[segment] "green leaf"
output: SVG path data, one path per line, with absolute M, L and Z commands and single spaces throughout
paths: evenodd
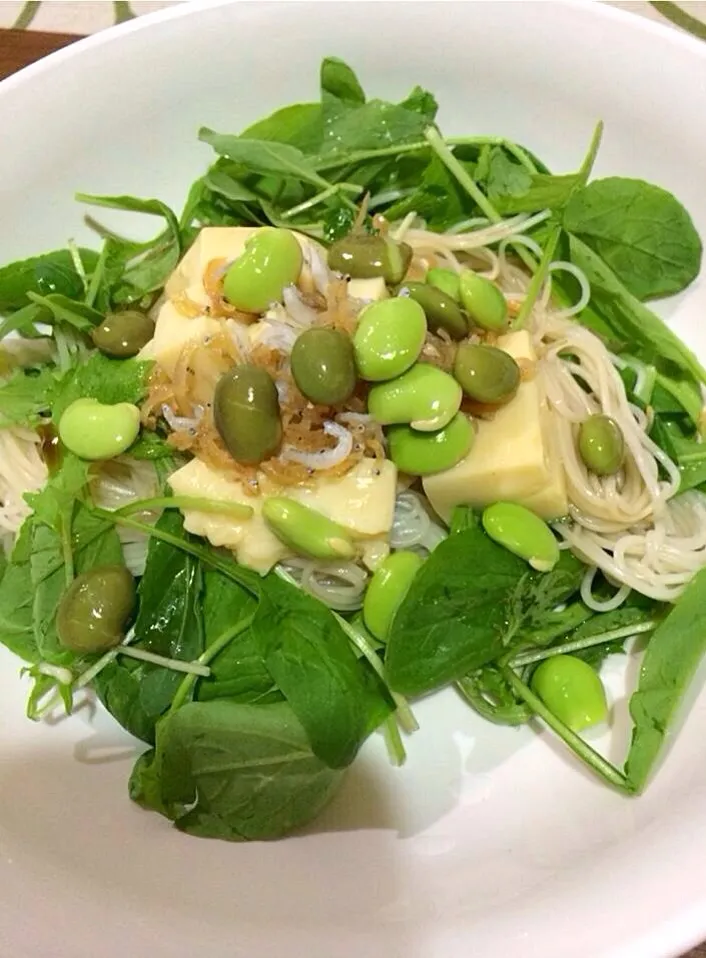
M 702 244 L 689 214 L 671 193 L 643 181 L 618 177 L 611 177 L 595 181 L 576 193 L 564 212 L 564 228 L 579 238 L 604 260 L 630 293 L 640 300 L 672 295 L 687 287 L 700 272 Z
M 36 425 L 50 410 L 59 384 L 56 374 L 47 366 L 38 371 L 30 369 L 17 369 L 8 380 L 0 385 L 0 427 L 12 425 Z
M 128 244 L 122 255 L 123 265 L 120 277 L 121 283 L 130 289 L 132 298 L 136 299 L 162 288 L 167 279 L 178 263 L 181 254 L 180 227 L 174 212 L 164 203 L 156 199 L 146 199 L 129 196 L 102 196 L 78 193 L 76 197 L 78 201 L 101 207 L 161 217 L 165 219 L 166 229 L 149 244 Z M 140 250 L 140 255 L 135 258 L 132 254 Z M 114 245 L 114 256 L 119 248 Z
M 104 315 L 99 311 L 80 302 L 75 301 L 61 294 L 51 294 L 44 297 L 31 291 L 28 295 L 35 305 L 43 307 L 48 310 L 55 323 L 64 323 L 83 332 L 88 332 L 103 321 Z
M 520 630 L 539 626 L 548 612 L 578 590 L 585 567 L 568 552 L 563 552 L 559 563 L 551 573 L 536 573 L 523 561 L 491 540 L 477 524 L 451 535 L 438 546 L 421 568 L 394 619 L 386 651 L 386 674 L 391 688 L 405 695 L 423 694 L 462 678 L 499 658 L 510 646 Z
M 85 362 L 75 367 L 62 380 L 56 391 L 52 408 L 53 422 L 58 422 L 67 406 L 77 399 L 86 397 L 95 399 L 106 404 L 125 402 L 139 404 L 147 394 L 149 376 L 153 365 L 151 361 L 111 359 L 99 353 L 93 353 Z
M 510 215 L 526 212 L 536 212 L 546 209 L 558 210 L 565 206 L 572 194 L 580 183 L 580 178 L 578 174 L 552 175 L 540 173 L 531 175 L 528 187 L 525 192 L 514 195 L 497 196 L 495 201 L 498 211 L 504 215 Z
M 157 433 L 148 429 L 143 428 L 138 438 L 128 451 L 128 455 L 134 459 L 141 460 L 154 461 L 167 459 L 175 457 L 176 453 L 175 449 L 162 437 Z
M 258 644 L 252 632 L 250 628 L 238 635 L 216 656 L 209 662 L 211 676 L 198 682 L 197 699 L 205 701 L 222 698 L 240 702 L 259 702 L 282 699 L 265 664 Z M 248 591 L 220 573 L 209 570 L 204 573 L 204 588 L 203 611 L 206 648 L 210 646 L 232 631 L 235 625 L 254 613 L 258 603 Z
M 156 750 L 137 761 L 130 783 L 130 796 L 142 806 L 167 816 L 179 829 L 190 834 L 232 840 L 259 840 L 279 838 L 314 819 L 332 796 L 341 782 L 341 773 L 331 769 L 313 755 L 304 730 L 286 703 L 254 706 L 223 701 L 188 703 L 159 724 Z
M 428 124 L 426 117 L 403 107 L 377 100 L 373 100 L 358 108 L 346 110 L 333 118 L 326 125 L 324 143 L 320 154 L 322 158 L 341 151 L 346 153 L 398 145 L 419 140 Z
M 240 134 L 243 138 L 251 140 L 270 140 L 291 145 L 304 153 L 313 154 L 317 153 L 323 140 L 323 126 L 322 109 L 319 103 L 295 104 L 283 108 L 247 128 Z
M 203 178 L 204 184 L 213 192 L 232 202 L 259 202 L 259 198 L 254 192 L 233 176 L 223 170 L 211 168 Z
M 487 158 L 479 162 L 480 172 L 476 171 L 476 179 L 485 184 L 489 199 L 494 202 L 501 197 L 525 197 L 532 185 L 532 176 L 525 167 L 511 160 L 501 147 L 493 147 L 486 153 Z
M 52 318 L 51 312 L 35 303 L 28 304 L 0 321 L 0 341 L 12 332 L 16 332 L 27 338 L 37 338 L 40 334 L 36 329 L 36 324 L 43 322 L 50 322 Z
M 366 663 L 357 659 L 348 640 L 328 608 L 318 601 L 272 575 L 263 581 L 260 603 L 252 628 L 267 668 L 305 729 L 315 755 L 333 768 L 349 765 L 364 740 L 393 711 L 385 688 Z
M 8 561 L 0 578 L 0 642 L 12 652 L 26 661 L 33 663 L 40 661 L 34 634 L 32 615 L 33 593 L 29 557 L 33 527 L 33 521 L 29 519 L 23 523 L 10 561 Z
M 638 686 L 630 700 L 630 712 L 634 725 L 625 771 L 630 784 L 638 792 L 643 790 L 664 746 L 669 729 L 685 696 L 692 678 L 706 651 L 706 569 L 701 569 L 691 581 L 673 609 L 651 637 L 641 666 Z
M 87 484 L 89 463 L 66 451 L 63 457 L 60 470 L 50 478 L 40 492 L 25 494 L 25 499 L 32 509 L 36 520 L 44 523 L 56 532 L 60 532 L 63 517 L 70 515 L 76 500 L 81 498 Z
M 322 101 L 327 95 L 347 105 L 358 106 L 365 104 L 366 100 L 365 94 L 354 72 L 343 60 L 333 57 L 328 57 L 322 61 L 320 73 L 321 83 Z
M 199 139 L 209 145 L 218 153 L 246 167 L 256 173 L 292 177 L 317 186 L 325 187 L 329 185 L 316 171 L 310 160 L 299 150 L 291 145 L 264 140 L 249 139 L 230 134 L 220 134 L 203 127 L 199 132 Z
M 688 380 L 706 383 L 706 371 L 693 353 L 666 325 L 659 317 L 632 295 L 606 263 L 587 245 L 572 234 L 569 239 L 571 261 L 584 272 L 591 286 L 591 305 L 607 324 L 616 338 L 630 344 L 631 352 L 639 358 L 663 368 L 665 360 L 672 363 L 676 373 Z M 701 407 L 688 409 L 689 415 L 698 417 Z M 673 375 L 673 380 L 678 384 L 678 377 Z
M 431 124 L 435 120 L 438 109 L 438 104 L 433 94 L 419 86 L 415 86 L 408 96 L 398 105 L 411 112 L 416 112 L 426 120 L 427 124 Z
M 0 314 L 6 313 L 21 309 L 30 303 L 29 292 L 46 296 L 52 294 L 61 294 L 71 299 L 82 299 L 84 294 L 83 278 L 77 273 L 70 251 L 62 249 L 24 260 L 12 263 L 0 269 Z M 98 255 L 93 251 L 79 247 L 78 252 L 86 273 L 91 273 L 97 263 Z

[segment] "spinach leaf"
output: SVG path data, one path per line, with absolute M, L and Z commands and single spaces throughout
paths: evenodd
M 0 314 L 16 311 L 30 304 L 29 293 L 35 293 L 45 296 L 51 294 L 62 294 L 70 299 L 82 299 L 84 294 L 83 280 L 77 272 L 70 251 L 62 249 L 24 260 L 12 263 L 0 269 Z M 77 252 L 87 274 L 91 273 L 97 263 L 98 255 L 93 251 L 87 249 L 79 248 Z
M 58 385 L 58 376 L 50 367 L 46 366 L 39 370 L 29 369 L 17 369 L 8 380 L 0 384 L 0 427 L 12 425 L 35 425 L 40 422 L 42 415 L 49 413 Z
M 33 593 L 29 560 L 33 522 L 30 518 L 23 523 L 10 559 L 6 564 L 0 578 L 0 642 L 12 652 L 26 661 L 33 663 L 40 661 L 34 634 L 32 615 Z
M 188 703 L 158 724 L 156 749 L 137 761 L 130 782 L 130 795 L 136 802 L 169 818 L 181 830 L 193 835 L 233 840 L 259 840 L 279 838 L 314 819 L 336 791 L 343 774 L 328 767 L 312 753 L 304 730 L 287 703 L 255 706 L 222 701 Z
M 484 185 L 489 199 L 494 202 L 501 197 L 517 198 L 526 196 L 532 184 L 532 176 L 525 167 L 511 159 L 501 147 L 497 146 L 491 147 L 485 146 L 481 152 L 475 174 L 476 181 Z
M 517 193 L 497 196 L 494 201 L 498 211 L 504 215 L 509 215 L 526 212 L 536 212 L 546 209 L 558 210 L 564 207 L 581 182 L 580 174 L 551 175 L 539 173 L 531 175 L 526 191 Z
M 699 273 L 703 245 L 688 213 L 671 193 L 643 181 L 618 177 L 611 177 L 595 181 L 574 194 L 564 213 L 564 228 L 580 239 L 602 258 L 625 288 L 639 300 L 671 295 L 687 287 Z
M 53 421 L 58 422 L 66 407 L 77 399 L 87 397 L 96 399 L 103 403 L 110 404 L 125 402 L 139 404 L 147 393 L 149 376 L 152 369 L 152 362 L 133 359 L 122 360 L 111 359 L 97 352 L 90 355 L 86 361 L 76 366 L 62 378 L 60 385 L 57 389 L 52 408 Z
M 706 569 L 701 569 L 691 581 L 668 616 L 652 635 L 641 666 L 638 686 L 630 700 L 630 713 L 634 723 L 632 739 L 625 767 L 625 773 L 632 788 L 638 792 L 643 790 L 663 748 L 669 728 L 685 695 L 692 677 L 706 650 Z
M 326 124 L 324 140 L 319 157 L 324 158 L 337 151 L 350 152 L 376 149 L 395 145 L 399 145 L 419 140 L 428 124 L 426 117 L 397 105 L 378 100 L 372 100 L 357 108 L 346 110 L 329 120 Z
M 669 391 L 678 390 L 678 397 L 692 418 L 698 419 L 701 409 L 700 398 L 697 409 L 693 400 L 686 406 L 690 396 L 699 396 L 695 383 L 706 383 L 706 371 L 693 353 L 666 325 L 659 317 L 632 295 L 606 263 L 587 245 L 572 234 L 569 238 L 570 260 L 584 272 L 591 286 L 591 304 L 617 339 L 630 344 L 632 353 L 644 361 L 653 363 L 659 369 L 665 369 L 665 363 L 672 363 L 673 369 L 667 368 L 661 384 Z M 682 387 L 684 381 L 692 385 L 687 396 Z M 580 318 L 583 323 L 585 318 L 583 313 Z
M 540 625 L 545 615 L 577 590 L 585 567 L 568 552 L 563 552 L 560 561 L 551 573 L 536 573 L 523 561 L 492 541 L 479 524 L 451 535 L 439 545 L 419 571 L 410 590 L 394 618 L 386 653 L 386 670 L 390 687 L 406 696 L 423 694 L 467 675 L 499 658 L 509 647 L 521 629 Z
M 236 635 L 209 663 L 211 675 L 199 682 L 196 696 L 199 700 L 208 701 L 217 698 L 227 698 L 232 701 L 259 703 L 282 699 L 265 664 L 258 644 L 250 628 Z M 204 574 L 204 588 L 203 611 L 206 648 L 228 636 L 239 623 L 254 613 L 257 603 L 249 591 L 218 572 L 207 570 Z
M 314 754 L 335 769 L 350 764 L 363 741 L 392 712 L 392 704 L 382 683 L 365 662 L 357 659 L 348 640 L 328 608 L 318 601 L 271 575 L 263 581 L 259 607 L 251 628 L 267 668 L 306 731 Z
M 192 556 L 171 544 L 153 537 L 149 543 L 145 571 L 138 589 L 139 610 L 134 626 L 137 639 L 134 645 L 168 657 L 188 661 L 196 659 L 204 649 L 204 640 L 201 609 L 202 574 L 200 562 Z M 144 662 L 121 662 L 110 663 L 97 677 L 94 684 L 101 700 L 117 721 L 132 734 L 150 743 L 154 741 L 155 720 L 169 707 L 183 676 L 179 673 Z M 179 535 L 182 529 L 182 519 L 175 511 L 165 510 L 157 525 L 160 530 Z
M 430 92 L 417 85 L 413 89 L 410 94 L 398 105 L 408 111 L 419 113 L 430 125 L 435 120 L 438 110 L 438 104 L 434 95 Z

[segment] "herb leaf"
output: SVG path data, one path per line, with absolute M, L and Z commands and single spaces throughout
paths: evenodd
M 203 127 L 199 132 L 199 139 L 208 144 L 218 153 L 248 168 L 253 172 L 263 174 L 274 174 L 285 177 L 292 177 L 320 187 L 330 185 L 316 171 L 310 160 L 298 149 L 288 144 L 278 143 L 274 141 L 250 139 L 230 134 L 220 134 Z
M 42 295 L 61 294 L 71 299 L 81 299 L 85 293 L 81 276 L 77 273 L 70 251 L 62 249 L 6 265 L 0 269 L 0 314 L 18 310 L 28 305 L 30 301 L 29 296 L 31 292 Z M 81 248 L 77 252 L 87 273 L 92 272 L 98 260 L 98 255 L 93 251 Z
M 139 404 L 146 394 L 148 386 L 148 378 L 152 368 L 152 362 L 134 359 L 122 360 L 108 358 L 99 353 L 94 353 L 83 363 L 77 366 L 68 374 L 64 376 L 56 392 L 52 408 L 53 421 L 58 422 L 67 406 L 77 399 L 87 397 L 108 404 L 124 402 Z

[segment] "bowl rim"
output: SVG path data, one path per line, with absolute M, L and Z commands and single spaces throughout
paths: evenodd
M 240 5 L 249 6 L 266 2 L 276 5 L 295 3 L 307 6 L 317 3 L 384 3 L 388 5 L 406 2 L 430 4 L 434 2 L 481 2 L 481 0 L 182 0 L 168 7 L 138 16 L 133 19 L 85 36 L 23 68 L 0 81 L 0 99 L 13 95 L 18 88 L 58 69 L 67 61 L 110 45 L 133 33 L 152 29 L 159 24 L 199 15 L 204 11 Z M 608 947 L 601 958 L 663 958 L 680 956 L 706 939 L 706 890 L 700 903 L 687 905 L 646 929 L 643 936 Z M 706 81 L 706 42 L 668 23 L 654 20 L 628 9 L 611 6 L 604 0 L 552 0 L 556 4 L 574 11 L 579 15 L 602 19 L 607 24 L 614 23 L 621 29 L 652 37 L 681 49 L 703 61 Z M 531 0 L 537 4 L 547 0 Z M 509 0 L 494 0 L 501 3 Z
M 88 35 L 30 64 L 0 81 L 0 97 L 10 94 L 15 88 L 61 66 L 64 62 L 91 50 L 109 45 L 132 33 L 151 29 L 153 25 L 196 15 L 202 11 L 240 5 L 299 3 L 303 5 L 338 2 L 351 3 L 383 3 L 389 5 L 406 2 L 424 3 L 481 2 L 481 0 L 182 0 L 171 6 L 145 14 Z M 706 62 L 706 42 L 669 23 L 663 23 L 625 9 L 611 6 L 604 0 L 551 0 L 555 4 L 623 25 L 632 30 L 659 37 L 664 41 L 683 48 Z M 546 3 L 546 0 L 524 0 L 524 2 Z

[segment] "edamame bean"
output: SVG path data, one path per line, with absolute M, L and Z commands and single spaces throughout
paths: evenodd
M 372 303 L 361 312 L 353 340 L 357 368 L 362 378 L 371 381 L 382 381 L 392 379 L 400 375 L 412 366 L 420 354 L 427 331 L 425 315 L 421 306 L 412 299 L 405 297 L 384 300 Z
M 102 652 L 119 644 L 123 639 L 126 626 L 134 609 L 136 597 L 135 581 L 125 566 L 111 565 L 93 568 L 75 578 L 63 596 L 58 606 L 56 623 L 59 640 L 64 647 L 78 653 L 93 653 Z
M 560 557 L 558 542 L 547 524 L 527 508 L 511 502 L 498 502 L 486 508 L 482 515 L 482 523 L 486 532 L 492 539 L 512 553 L 527 561 L 532 568 L 542 572 L 548 572 L 556 565 Z
M 410 475 L 424 476 L 450 469 L 468 454 L 472 446 L 474 438 L 473 428 L 465 415 L 457 413 L 447 426 L 437 432 L 431 433 L 419 432 L 406 425 L 394 425 L 387 432 L 390 457 L 401 471 Z
M 437 367 L 423 363 L 417 363 L 396 379 L 373 386 L 368 396 L 368 412 L 382 425 L 409 423 L 414 430 L 426 432 L 437 431 L 448 424 L 461 407 L 462 391 L 455 379 Z
M 575 732 L 579 732 L 589 727 L 605 721 L 607 717 L 607 706 L 605 690 L 598 674 L 589 664 L 577 657 L 569 655 L 557 655 L 543 661 L 536 669 L 531 680 L 532 689 L 554 715 Z
M 426 277 L 426 282 L 431 285 L 439 289 L 458 303 L 460 300 L 460 282 L 459 275 L 455 270 L 436 267 L 428 270 Z
M 268 458 L 277 450 L 282 438 L 282 428 L 277 390 L 272 379 L 264 369 L 250 364 L 241 364 L 223 374 L 215 389 L 213 409 L 215 426 L 229 452 L 236 461 L 246 464 L 256 464 Z
M 314 558 L 323 559 L 352 558 L 356 551 L 350 533 L 345 527 L 297 501 L 287 497 L 272 497 L 265 500 L 262 509 L 262 515 L 270 528 L 279 539 L 295 553 Z
M 114 458 L 127 450 L 137 438 L 140 427 L 140 411 L 136 406 L 129 403 L 103 404 L 92 398 L 81 398 L 70 404 L 61 416 L 58 427 L 59 437 L 68 450 L 83 459 L 90 460 L 104 460 Z
M 459 279 L 461 301 L 470 318 L 474 324 L 486 330 L 500 332 L 508 328 L 508 314 L 507 303 L 501 290 L 492 282 L 468 269 L 461 271 Z
M 91 337 L 95 346 L 104 354 L 110 357 L 123 359 L 135 356 L 154 336 L 155 323 L 148 315 L 138 310 L 125 310 L 108 314 L 100 325 L 92 330 Z
M 328 252 L 328 264 L 331 269 L 356 279 L 365 279 L 377 277 L 383 277 L 388 284 L 395 284 L 401 282 L 406 273 L 412 258 L 412 248 L 404 243 L 398 243 L 388 237 L 355 232 L 333 243 Z
M 405 282 L 399 287 L 398 296 L 407 295 L 422 306 L 425 313 L 428 327 L 433 331 L 444 330 L 452 339 L 459 340 L 464 338 L 468 332 L 468 325 L 465 317 L 455 300 L 437 288 L 426 283 L 416 282 Z
M 373 636 L 383 643 L 387 641 L 395 614 L 402 603 L 423 561 L 419 555 L 410 551 L 400 550 L 389 555 L 375 571 L 369 583 L 364 597 L 363 612 L 364 623 Z
M 605 415 L 597 414 L 589 417 L 579 426 L 578 446 L 581 457 L 587 468 L 599 476 L 611 475 L 619 471 L 624 461 L 625 449 L 625 444 L 622 432 L 616 421 Z
M 496 347 L 478 344 L 464 343 L 458 347 L 454 363 L 453 373 L 467 395 L 478 402 L 496 405 L 505 404 L 514 397 L 520 384 L 521 374 L 517 362 L 507 353 Z
M 291 371 L 296 384 L 304 396 L 312 402 L 325 405 L 335 405 L 346 401 L 354 392 L 357 380 L 353 349 L 350 338 L 342 332 L 328 328 L 307 329 L 296 339 L 291 355 Z
M 263 313 L 274 302 L 281 302 L 284 287 L 296 282 L 300 274 L 303 261 L 302 251 L 297 240 L 291 231 L 272 227 L 262 227 L 246 242 L 244 252 L 234 261 L 225 274 L 223 285 L 224 297 L 236 308 L 249 313 Z

